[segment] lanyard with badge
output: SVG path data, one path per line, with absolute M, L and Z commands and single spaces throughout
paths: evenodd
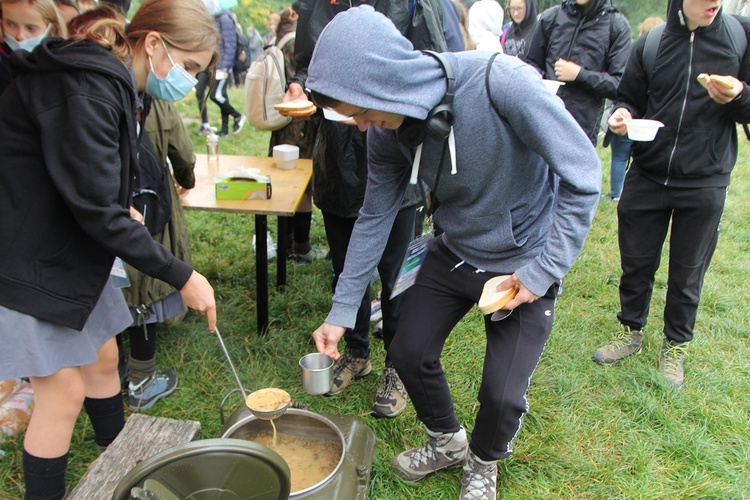
M 429 242 L 434 238 L 434 226 L 432 222 L 436 198 L 435 197 L 439 184 L 442 172 L 442 165 L 445 159 L 446 151 L 450 149 L 452 165 L 455 165 L 455 140 L 451 129 L 449 137 L 444 141 L 431 199 L 428 203 L 423 184 L 417 178 L 418 170 L 421 159 L 422 145 L 420 144 L 417 148 L 413 163 L 411 183 L 416 183 L 420 191 L 429 222 L 430 230 L 410 242 L 407 248 L 391 295 L 391 299 L 410 288 L 415 282 L 427 252 Z

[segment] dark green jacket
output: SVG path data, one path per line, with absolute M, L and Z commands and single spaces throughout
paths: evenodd
M 172 103 L 154 99 L 145 124 L 145 130 L 152 142 L 158 158 L 166 165 L 167 157 L 171 161 L 174 177 L 170 176 L 172 180 L 172 209 L 171 218 L 162 232 L 153 236 L 154 240 L 162 245 L 180 260 L 189 264 L 191 260 L 190 245 L 185 217 L 174 184 L 175 179 L 180 186 L 189 189 L 195 186 L 194 172 L 195 156 L 191 140 L 178 112 Z M 122 289 L 129 307 L 148 306 L 166 297 L 175 291 L 175 288 L 164 282 L 139 272 L 127 264 L 125 265 L 132 285 Z

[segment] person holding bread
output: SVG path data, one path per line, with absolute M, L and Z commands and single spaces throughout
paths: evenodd
M 409 183 L 422 180 L 441 202 L 433 218 L 444 232 L 430 242 L 415 282 L 408 291 L 389 355 L 427 432 L 427 444 L 400 453 L 391 462 L 398 477 L 415 482 L 431 473 L 452 466 L 463 465 L 461 498 L 495 499 L 497 484 L 497 460 L 509 457 L 527 411 L 526 391 L 552 328 L 557 287 L 580 253 L 598 204 L 601 185 L 601 166 L 594 147 L 558 98 L 547 91 L 535 70 L 514 57 L 477 51 L 437 54 L 417 51 L 386 17 L 363 5 L 336 16 L 320 34 L 309 66 L 307 84 L 316 105 L 352 117 L 361 131 L 368 129 L 368 178 L 363 206 L 354 228 L 329 315 L 313 335 L 318 351 L 339 358 L 338 343 L 347 328 L 353 326 L 359 303 L 386 242 L 381 235 L 387 234 Z M 478 398 L 480 405 L 470 438 L 455 413 L 451 394 L 440 360 L 444 343 L 456 324 L 479 302 L 487 314 L 485 321 L 487 347 Z M 481 296 L 488 280 L 505 275 L 489 286 L 488 293 L 513 293 L 510 302 Z M 493 321 L 495 306 L 511 312 L 505 319 Z
M 629 120 L 637 118 L 656 119 L 665 124 L 652 142 L 636 142 L 618 206 L 618 230 L 622 274 L 619 287 L 620 310 L 617 316 L 621 327 L 612 340 L 594 353 L 593 360 L 602 365 L 611 365 L 641 350 L 654 283 L 666 235 L 670 230 L 668 285 L 664 310 L 663 339 L 659 363 L 660 372 L 671 387 L 680 388 L 684 382 L 684 358 L 693 336 L 704 277 L 715 249 L 730 178 L 737 156 L 736 122 L 750 122 L 750 64 L 745 48 L 750 20 L 721 14 L 721 0 L 675 0 L 669 3 L 666 24 L 655 53 L 651 75 L 644 68 L 647 40 L 654 32 L 635 40 L 608 125 L 615 134 L 626 134 Z

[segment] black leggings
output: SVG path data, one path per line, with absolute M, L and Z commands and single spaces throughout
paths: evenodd
M 504 273 L 482 272 L 467 264 L 456 266 L 461 260 L 450 251 L 439 236 L 431 244 L 414 286 L 409 289 L 389 354 L 408 392 L 419 418 L 428 429 L 437 432 L 455 432 L 460 425 L 455 414 L 450 390 L 440 360 L 444 343 L 454 327 L 478 301 L 485 282 L 496 275 L 510 274 L 515 270 L 509 269 Z M 478 397 L 480 404 L 470 442 L 471 450 L 482 460 L 498 460 L 510 455 L 514 438 L 520 430 L 527 407 L 526 393 L 552 327 L 557 285 L 553 285 L 544 296 L 534 302 L 521 305 L 502 321 L 492 322 L 489 315 L 485 317 L 486 349 L 482 377 Z

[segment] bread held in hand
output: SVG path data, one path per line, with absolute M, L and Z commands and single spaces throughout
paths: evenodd
M 517 286 L 503 291 L 498 292 L 497 287 L 500 283 L 511 277 L 510 275 L 501 275 L 489 279 L 484 285 L 482 294 L 479 300 L 478 305 L 483 315 L 488 315 L 502 308 L 515 298 L 518 292 Z

